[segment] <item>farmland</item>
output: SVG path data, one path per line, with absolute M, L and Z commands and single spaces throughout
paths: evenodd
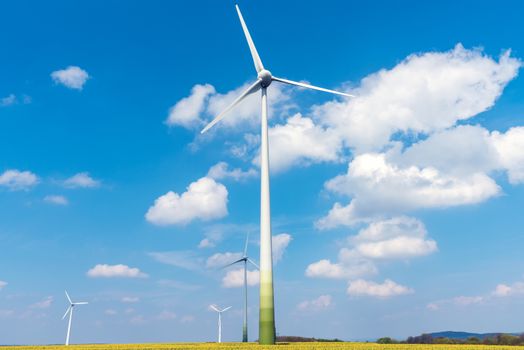
M 341 342 L 307 342 L 305 343 L 279 343 L 276 347 L 291 350 L 312 350 L 316 349 L 337 350 L 456 350 L 523 350 L 524 346 L 475 345 L 422 344 L 387 344 L 365 343 Z M 241 350 L 245 349 L 252 350 L 258 349 L 262 350 L 275 348 L 275 346 L 261 346 L 255 343 L 220 343 L 152 343 L 150 344 L 96 344 L 74 345 L 69 346 L 67 350 L 103 350 L 107 349 L 112 350 L 187 350 L 211 349 L 230 350 Z M 11 349 L 16 350 L 47 350 L 64 349 L 65 345 L 40 345 L 38 346 L 2 346 L 0 349 L 5 350 Z

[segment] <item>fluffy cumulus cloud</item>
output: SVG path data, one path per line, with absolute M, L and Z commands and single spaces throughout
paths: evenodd
M 202 127 L 224 110 L 244 91 L 253 83 L 250 82 L 223 94 L 216 92 L 215 88 L 209 84 L 202 85 L 198 84 L 193 87 L 190 95 L 180 100 L 170 108 L 169 114 L 166 120 L 166 124 L 170 126 L 179 126 L 191 129 Z M 221 127 L 225 127 L 229 129 L 235 128 L 240 125 L 246 125 L 252 127 L 259 123 L 260 109 L 260 92 L 251 94 L 247 97 L 231 111 L 227 114 L 229 115 L 221 121 Z M 268 95 L 269 109 L 270 117 L 277 110 L 284 108 L 284 102 L 288 100 L 289 96 L 285 91 L 282 86 L 275 84 Z
M 63 183 L 64 187 L 69 188 L 95 188 L 100 186 L 100 181 L 95 179 L 90 176 L 88 172 L 80 172 L 66 179 Z
M 216 219 L 224 217 L 228 214 L 227 208 L 228 196 L 228 192 L 225 186 L 208 177 L 203 177 L 188 186 L 186 192 L 180 194 L 170 191 L 156 199 L 154 205 L 150 207 L 145 216 L 148 221 L 156 225 L 165 225 L 186 224 L 196 219 L 207 220 Z
M 508 82 L 516 76 L 521 65 L 520 60 L 510 57 L 510 51 L 503 53 L 497 61 L 483 54 L 480 50 L 468 50 L 459 44 L 453 49 L 446 52 L 430 52 L 411 55 L 390 70 L 382 70 L 363 79 L 360 85 L 354 92 L 358 97 L 353 99 L 330 102 L 316 107 L 315 114 L 318 119 L 339 131 L 347 145 L 362 152 L 379 150 L 390 142 L 392 136 L 399 133 L 427 134 L 454 126 L 458 121 L 470 118 L 492 107 Z
M 204 110 L 206 101 L 207 101 L 210 95 L 215 93 L 215 89 L 212 85 L 208 84 L 203 85 L 197 84 L 192 89 L 190 96 L 184 98 L 179 101 L 170 109 L 166 124 L 172 126 L 177 125 L 188 128 L 191 128 L 195 126 L 202 126 L 203 122 L 200 118 L 201 114 Z
M 287 248 L 292 240 L 292 236 L 290 234 L 286 233 L 280 233 L 282 234 L 274 235 L 272 238 L 272 248 L 273 260 L 274 264 L 281 260 Z
M 377 283 L 372 281 L 368 281 L 361 279 L 357 279 L 359 280 L 350 281 L 347 290 L 347 294 L 351 296 L 365 296 L 383 298 L 402 295 L 410 294 L 414 292 L 411 288 L 401 285 L 387 278 L 383 283 Z
M 297 309 L 301 311 L 320 311 L 325 310 L 329 308 L 333 305 L 333 303 L 331 295 L 322 295 L 318 297 L 318 298 L 310 300 L 306 300 L 302 302 L 297 305 Z
M 13 191 L 22 190 L 27 190 L 36 185 L 39 181 L 38 177 L 33 173 L 29 171 L 20 171 L 16 169 L 9 169 L 0 174 L 0 186 L 6 187 L 8 189 Z
M 506 297 L 518 295 L 524 295 L 524 282 L 516 282 L 511 285 L 503 284 L 498 284 L 492 294 L 497 297 Z
M 306 269 L 306 276 L 314 278 L 352 279 L 362 276 L 375 275 L 378 271 L 377 264 L 395 260 L 406 260 L 432 254 L 438 250 L 437 243 L 433 240 L 427 237 L 427 231 L 423 223 L 415 218 L 404 216 L 399 216 L 388 219 L 375 221 L 362 229 L 354 236 L 349 236 L 345 242 L 346 246 L 340 249 L 337 262 L 332 262 L 326 258 L 310 264 Z
M 416 166 L 402 167 L 388 162 L 385 154 L 369 153 L 357 156 L 350 164 L 347 173 L 336 177 L 326 183 L 326 189 L 334 193 L 352 197 L 352 201 L 346 206 L 336 205 L 328 215 L 317 222 L 318 228 L 329 228 L 341 225 L 350 225 L 385 214 L 393 215 L 422 208 L 438 208 L 479 203 L 500 193 L 500 188 L 493 179 L 481 172 L 459 177 L 443 173 L 432 167 L 420 168 Z
M 137 268 L 133 268 L 123 264 L 112 265 L 104 264 L 98 264 L 86 272 L 88 277 L 95 278 L 145 278 L 149 276 L 144 273 Z
M 315 163 L 330 162 L 339 162 L 341 155 L 341 148 L 342 144 L 341 139 L 338 134 L 333 129 L 325 128 L 319 125 L 315 125 L 312 119 L 296 114 L 287 119 L 285 124 L 277 124 L 269 129 L 269 136 L 271 168 L 274 171 L 282 171 L 296 165 L 306 165 Z M 258 156 L 253 162 L 259 163 Z
M 60 195 L 48 195 L 44 197 L 44 201 L 51 204 L 65 206 L 69 204 L 69 203 L 68 199 L 64 196 Z
M 251 168 L 248 170 L 244 171 L 238 168 L 230 169 L 228 164 L 225 162 L 219 162 L 210 168 L 208 172 L 207 177 L 217 180 L 227 179 L 231 179 L 235 181 L 241 181 L 257 176 L 258 172 L 255 169 Z
M 214 254 L 207 259 L 206 262 L 206 267 L 209 268 L 219 268 L 231 263 L 241 258 L 242 258 L 243 253 L 235 253 L 227 252 L 225 253 L 218 253 Z
M 222 287 L 228 288 L 243 287 L 244 283 L 244 272 L 243 268 L 238 268 L 240 269 L 235 269 L 227 271 L 226 275 L 222 279 Z M 254 286 L 259 284 L 260 275 L 258 270 L 247 270 L 247 286 Z
M 55 83 L 63 85 L 71 89 L 81 90 L 86 82 L 90 77 L 88 73 L 84 70 L 77 66 L 68 66 L 67 68 L 60 70 L 55 71 L 51 73 L 51 77 Z

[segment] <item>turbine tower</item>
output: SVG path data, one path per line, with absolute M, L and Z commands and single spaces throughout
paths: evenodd
M 69 344 L 72 319 L 74 307 L 77 305 L 84 305 L 89 303 L 87 302 L 73 302 L 67 292 L 65 290 L 65 294 L 70 304 L 63 317 L 62 316 L 62 320 L 66 317 L 69 312 L 69 317 L 67 333 L 65 345 L 68 346 Z
M 231 306 L 225 308 L 221 310 L 216 306 L 214 305 L 210 305 L 211 308 L 218 313 L 218 343 L 221 343 L 222 333 L 222 329 L 221 314 L 231 308 Z
M 234 107 L 251 94 L 261 90 L 261 130 L 260 163 L 261 180 L 260 217 L 260 300 L 259 323 L 259 344 L 274 344 L 276 334 L 274 316 L 274 294 L 272 264 L 272 244 L 271 237 L 270 204 L 269 157 L 267 102 L 267 89 L 273 81 L 348 97 L 355 97 L 348 94 L 310 85 L 273 76 L 270 71 L 265 69 L 237 4 L 236 8 L 251 54 L 257 74 L 257 79 L 238 97 L 202 130 L 201 134 L 205 132 L 221 120 Z
M 242 342 L 248 342 L 248 334 L 247 317 L 248 319 L 247 310 L 248 305 L 247 292 L 247 264 L 248 262 L 255 266 L 259 270 L 259 266 L 250 259 L 247 255 L 248 242 L 249 234 L 247 234 L 242 258 L 239 259 L 231 263 L 224 266 L 224 268 L 234 265 L 238 263 L 243 262 L 244 270 L 244 310 L 243 327 L 243 331 Z

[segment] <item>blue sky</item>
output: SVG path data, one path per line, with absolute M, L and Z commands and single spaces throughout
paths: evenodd
M 520 18 L 522 3 L 509 1 L 497 6 L 475 2 L 306 2 L 239 2 L 263 62 L 275 75 L 357 94 L 351 101 L 324 94 L 274 85 L 269 88 L 272 210 L 275 259 L 276 322 L 278 334 L 341 338 L 351 340 L 398 337 L 443 330 L 523 332 L 520 316 L 524 308 L 523 218 L 521 212 L 524 195 L 524 82 L 519 74 L 524 51 Z M 75 299 L 91 302 L 75 312 L 71 342 L 213 341 L 216 336 L 216 316 L 207 305 L 234 306 L 224 316 L 224 340 L 235 341 L 241 338 L 241 291 L 237 269 L 216 270 L 241 251 L 246 233 L 250 233 L 250 255 L 258 261 L 259 180 L 257 167 L 259 98 L 249 98 L 204 137 L 198 131 L 256 76 L 232 2 L 19 2 L 2 5 L 0 26 L 4 36 L 0 70 L 0 344 L 62 343 L 67 323 L 60 320 L 67 306 L 64 289 Z M 250 338 L 257 338 L 257 272 L 250 271 Z

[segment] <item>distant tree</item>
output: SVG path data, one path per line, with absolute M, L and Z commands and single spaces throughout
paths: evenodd
M 397 343 L 397 341 L 389 337 L 382 337 L 377 340 L 377 343 L 382 344 L 392 344 Z
M 466 343 L 471 344 L 480 344 L 481 342 L 479 338 L 475 337 L 469 337 L 466 341 Z
M 440 337 L 433 339 L 433 343 L 436 344 L 455 344 L 457 343 L 456 340 L 445 337 Z

